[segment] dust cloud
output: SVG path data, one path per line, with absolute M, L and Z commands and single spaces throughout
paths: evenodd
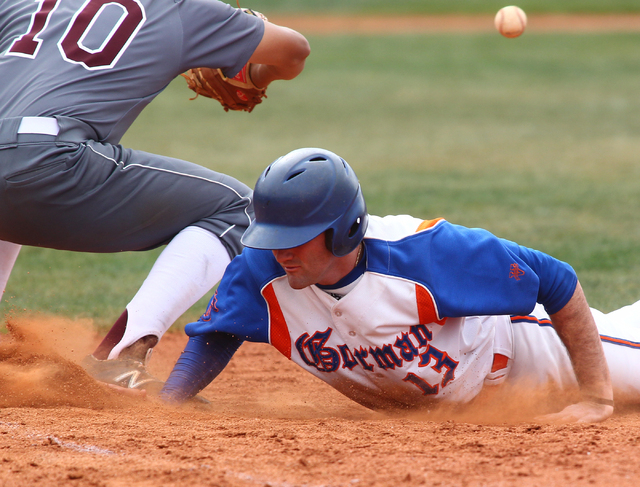
M 101 408 L 118 406 L 125 399 L 89 376 L 79 364 L 83 357 L 89 353 L 97 335 L 90 321 L 75 321 L 63 318 L 37 315 L 25 315 L 17 317 L 8 317 L 5 322 L 7 333 L 0 334 L 0 408 L 9 407 L 46 407 L 69 406 L 88 408 Z

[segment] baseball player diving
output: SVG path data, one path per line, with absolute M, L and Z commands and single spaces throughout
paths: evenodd
M 293 151 L 267 166 L 254 188 L 255 218 L 241 240 L 247 248 L 231 262 L 203 317 L 185 327 L 190 340 L 159 395 L 165 401 L 178 404 L 196 395 L 222 371 L 244 340 L 269 343 L 282 354 L 356 402 L 373 409 L 416 408 L 446 402 L 466 405 L 485 388 L 516 384 L 574 390 L 578 387 L 582 400 L 548 416 L 544 420 L 591 422 L 604 420 L 614 412 L 613 391 L 639 401 L 640 383 L 636 370 L 640 370 L 640 302 L 605 315 L 589 308 L 575 273 L 569 265 L 543 253 L 497 237 L 484 230 L 464 228 L 441 219 L 423 220 L 406 215 L 381 217 L 369 215 L 357 177 L 342 157 L 323 149 L 307 148 Z
M 145 371 L 145 358 L 172 323 L 219 281 L 227 265 L 242 249 L 240 238 L 252 219 L 251 189 L 237 180 L 189 162 L 122 147 L 118 142 L 143 109 L 177 77 L 198 67 L 220 74 L 220 86 L 230 83 L 229 94 L 253 104 L 259 103 L 267 86 L 274 80 L 292 80 L 303 70 L 310 46 L 302 34 L 269 22 L 264 16 L 213 0 L 0 0 L 0 295 L 4 290 L 22 245 L 86 252 L 141 251 L 167 245 L 139 290 L 96 350 L 83 364 L 98 380 L 130 388 L 146 388 L 159 383 Z M 204 95 L 206 82 L 194 76 L 188 78 Z M 223 107 L 251 111 L 252 104 L 240 106 L 232 100 Z

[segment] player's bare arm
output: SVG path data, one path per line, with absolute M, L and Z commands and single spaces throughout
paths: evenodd
M 571 299 L 561 310 L 551 316 L 556 332 L 566 347 L 572 362 L 575 374 L 579 384 L 584 398 L 582 402 L 569 406 L 559 413 L 543 416 L 540 420 L 553 421 L 599 422 L 606 419 L 613 414 L 613 393 L 609 371 L 596 325 L 579 282 Z
M 244 111 L 250 112 L 265 98 L 268 85 L 275 80 L 290 80 L 298 76 L 304 68 L 306 59 L 310 53 L 309 44 L 304 36 L 291 29 L 270 23 L 263 14 L 243 8 L 245 13 L 259 18 L 262 35 L 249 60 L 236 75 L 229 79 L 220 68 L 208 67 L 195 67 L 182 74 L 187 81 L 188 87 L 196 93 L 219 101 L 225 110 Z
M 252 65 L 250 75 L 255 85 L 263 88 L 269 85 L 273 80 L 291 80 L 300 74 L 304 68 L 305 62 L 310 53 L 310 47 L 306 38 L 294 30 L 265 21 L 265 31 L 262 39 L 249 61 Z

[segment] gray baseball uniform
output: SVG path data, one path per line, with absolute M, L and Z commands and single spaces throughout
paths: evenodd
M 197 225 L 218 235 L 232 257 L 241 251 L 239 239 L 251 218 L 251 190 L 231 177 L 179 160 L 124 148 L 117 143 L 142 110 L 178 75 L 193 66 L 220 68 L 231 77 L 245 65 L 264 34 L 264 21 L 214 0 L 0 0 L 0 204 L 0 239 L 21 244 L 79 251 L 106 252 L 149 249 L 164 244 L 186 226 Z

